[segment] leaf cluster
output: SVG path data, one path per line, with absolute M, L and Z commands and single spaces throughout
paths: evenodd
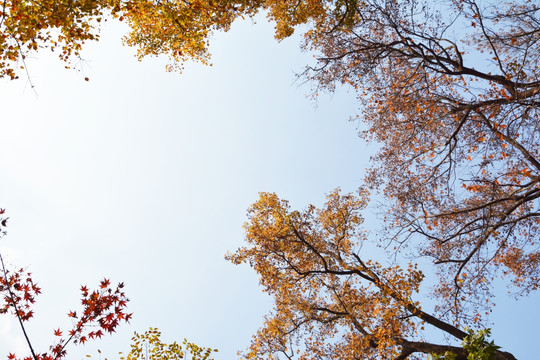
M 500 347 L 494 344 L 493 340 L 488 343 L 487 339 L 491 334 L 491 329 L 482 329 L 476 332 L 470 329 L 465 330 L 469 333 L 464 339 L 462 344 L 464 349 L 468 352 L 466 360 L 490 360 L 495 359 L 496 353 Z M 447 352 L 443 355 L 434 354 L 430 356 L 430 359 L 435 360 L 456 360 L 457 356 L 455 353 Z
M 217 350 L 211 348 L 201 347 L 184 339 L 181 345 L 176 342 L 169 344 L 162 342 L 161 337 L 161 332 L 156 328 L 151 328 L 142 334 L 135 332 L 132 341 L 131 350 L 127 357 L 121 356 L 120 360 L 159 360 L 166 359 L 175 360 L 179 359 L 202 360 L 214 360 L 211 358 L 212 352 L 217 352 Z

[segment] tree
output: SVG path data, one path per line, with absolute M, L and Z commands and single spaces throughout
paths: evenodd
M 17 319 L 28 346 L 31 355 L 23 358 L 25 360 L 60 360 L 67 356 L 67 344 L 82 344 L 91 339 L 100 338 L 106 333 L 113 333 L 121 322 L 129 322 L 133 314 L 125 312 L 128 300 L 123 290 L 123 283 L 118 284 L 116 288 L 112 287 L 108 279 L 102 280 L 96 290 L 91 291 L 85 286 L 81 286 L 81 295 L 82 309 L 78 315 L 76 311 L 69 311 L 68 315 L 73 321 L 73 327 L 68 330 L 62 330 L 58 328 L 52 332 L 57 339 L 47 352 L 40 353 L 35 350 L 24 324 L 32 318 L 34 314 L 32 308 L 37 296 L 41 293 L 41 289 L 32 279 L 32 274 L 23 269 L 13 270 L 6 268 L 2 255 L 0 254 L 1 275 L 0 280 L 0 314 L 12 314 Z M 6 234 L 7 218 L 0 217 L 0 239 Z M 21 359 L 11 352 L 7 359 L 12 360 Z M 0 209 L 0 215 L 4 214 L 4 209 Z
M 349 83 L 357 89 L 362 106 L 360 119 L 367 125 L 361 136 L 382 145 L 366 180 L 372 189 L 382 189 L 392 206 L 385 223 L 397 249 L 414 239 L 420 242 L 420 254 L 431 257 L 438 266 L 442 281 L 437 294 L 450 298 L 446 308 L 457 316 L 467 302 L 489 299 L 491 280 L 499 274 L 509 275 L 520 293 L 537 290 L 540 279 L 540 255 L 536 241 L 539 234 L 540 159 L 539 154 L 538 110 L 540 93 L 539 70 L 539 5 L 535 2 L 510 1 L 498 3 L 457 0 L 444 4 L 431 5 L 428 1 L 345 1 L 343 17 L 326 17 L 321 28 L 329 31 L 307 32 L 308 46 L 320 51 L 319 66 L 308 69 L 307 75 L 323 87 L 333 87 L 336 82 Z
M 291 211 L 287 202 L 278 198 L 275 194 L 261 193 L 259 201 L 252 205 L 248 212 L 248 221 L 245 225 L 247 246 L 227 256 L 234 264 L 249 263 L 259 275 L 261 286 L 274 297 L 275 307 L 273 313 L 267 317 L 264 326 L 255 336 L 245 358 L 250 359 L 269 358 L 332 359 L 406 359 L 419 354 L 446 354 L 447 358 L 468 359 L 471 354 L 493 353 L 493 359 L 516 359 L 512 354 L 501 351 L 493 345 L 485 346 L 484 331 L 475 337 L 456 326 L 424 311 L 416 298 L 424 275 L 413 263 L 405 269 L 398 266 L 384 266 L 363 256 L 361 248 L 367 234 L 360 228 L 363 221 L 360 212 L 367 204 L 365 191 L 360 191 L 357 197 L 351 194 L 341 195 L 337 189 L 329 194 L 325 204 L 320 210 L 311 205 L 303 212 Z M 424 330 L 426 326 L 437 329 L 447 335 L 465 342 L 465 348 L 430 342 L 424 338 L 430 334 Z

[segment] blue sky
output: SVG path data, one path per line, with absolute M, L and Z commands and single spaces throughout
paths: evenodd
M 132 331 L 142 332 L 151 326 L 160 328 L 166 341 L 186 339 L 220 349 L 216 359 L 232 359 L 237 351 L 245 348 L 271 306 L 270 298 L 261 293 L 255 273 L 246 266 L 235 266 L 224 261 L 224 254 L 242 245 L 246 208 L 257 199 L 259 191 L 275 192 L 297 208 L 324 202 L 324 194 L 339 186 L 351 192 L 359 185 L 372 149 L 355 135 L 358 124 L 347 120 L 358 112 L 354 94 L 340 88 L 333 94 L 322 94 L 316 102 L 309 97 L 311 86 L 294 80 L 313 56 L 299 51 L 299 36 L 279 43 L 274 40 L 272 26 L 259 16 L 255 25 L 249 20 L 235 23 L 230 32 L 212 37 L 212 68 L 189 63 L 182 74 L 164 72 L 165 59 L 134 60 L 134 50 L 120 46 L 123 27 L 109 23 L 102 32 L 102 40 L 85 48 L 82 72 L 68 71 L 52 55 L 44 53 L 29 62 L 29 72 L 36 89 L 32 92 L 26 80 L 0 82 L 2 114 L 0 118 L 0 204 L 10 215 L 9 234 L 0 244 L 9 262 L 18 267 L 27 265 L 44 292 L 38 299 L 35 319 L 27 326 L 36 348 L 44 351 L 54 338 L 52 329 L 69 326 L 66 311 L 77 309 L 80 285 L 96 286 L 103 277 L 125 282 L 134 318 L 130 325 L 123 326 L 115 336 L 70 349 L 70 359 L 79 359 L 90 353 L 96 359 L 98 347 L 111 360 L 120 351 L 128 352 Z M 495 340 L 521 359 L 533 358 L 534 326 L 540 320 L 536 307 L 539 296 L 518 303 L 502 300 L 495 310 Z M 0 326 L 0 358 L 9 352 L 27 352 L 16 323 L 3 316 Z

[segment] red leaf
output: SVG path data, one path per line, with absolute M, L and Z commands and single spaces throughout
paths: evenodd
M 105 280 L 101 281 L 100 288 L 103 289 L 110 285 L 110 281 L 107 279 L 103 279 Z

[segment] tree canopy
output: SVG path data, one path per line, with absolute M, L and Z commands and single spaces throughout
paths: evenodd
M 249 351 L 244 356 L 248 359 L 273 358 L 329 359 L 404 359 L 417 354 L 455 354 L 457 359 L 467 359 L 471 352 L 463 348 L 427 341 L 425 327 L 436 329 L 456 339 L 464 340 L 470 335 L 454 325 L 422 310 L 418 293 L 424 274 L 412 263 L 405 270 L 399 266 L 385 266 L 364 256 L 361 250 L 366 234 L 361 227 L 363 220 L 360 212 L 366 207 L 365 193 L 342 195 L 338 189 L 328 195 L 324 206 L 318 209 L 312 205 L 302 212 L 291 211 L 287 201 L 279 199 L 275 194 L 262 193 L 259 200 L 249 210 L 245 228 L 247 245 L 227 257 L 234 263 L 249 263 L 259 275 L 261 286 L 274 297 L 275 307 L 273 313 L 268 316 L 263 327 L 254 338 Z M 493 348 L 493 359 L 516 359 L 510 354 Z
M 453 299 L 452 310 L 457 313 L 462 304 L 461 293 L 489 296 L 489 283 L 499 272 L 509 276 L 520 291 L 527 292 L 538 288 L 540 256 L 536 242 L 538 235 L 538 170 L 538 96 L 540 83 L 538 79 L 538 5 L 534 2 L 506 2 L 502 4 L 486 2 L 458 1 L 436 6 L 422 1 L 379 2 L 361 2 L 352 10 L 354 21 L 322 36 L 308 39 L 322 53 L 318 66 L 307 73 L 322 86 L 331 87 L 336 82 L 351 83 L 358 91 L 362 105 L 360 117 L 367 126 L 361 136 L 382 146 L 365 181 L 373 188 L 381 189 L 392 205 L 387 220 L 391 236 L 400 245 L 411 239 L 421 240 L 420 253 L 432 257 L 440 269 L 442 283 L 438 293 Z
M 3 2 L 0 23 L 1 34 L 0 41 L 0 77 L 18 78 L 21 71 L 26 71 L 26 59 L 34 53 L 44 49 L 49 49 L 57 53 L 60 59 L 66 62 L 68 67 L 81 59 L 81 51 L 86 42 L 99 39 L 99 30 L 102 23 L 112 18 L 129 24 L 131 31 L 124 39 L 126 45 L 137 47 L 137 55 L 139 59 L 145 56 L 165 54 L 170 58 L 169 70 L 179 70 L 184 61 L 193 60 L 207 63 L 209 56 L 207 47 L 210 34 L 217 30 L 226 30 L 238 16 L 254 14 L 262 2 L 209 1 L 196 1 L 108 0 L 48 0 L 42 1 L 20 0 L 7 0 Z

